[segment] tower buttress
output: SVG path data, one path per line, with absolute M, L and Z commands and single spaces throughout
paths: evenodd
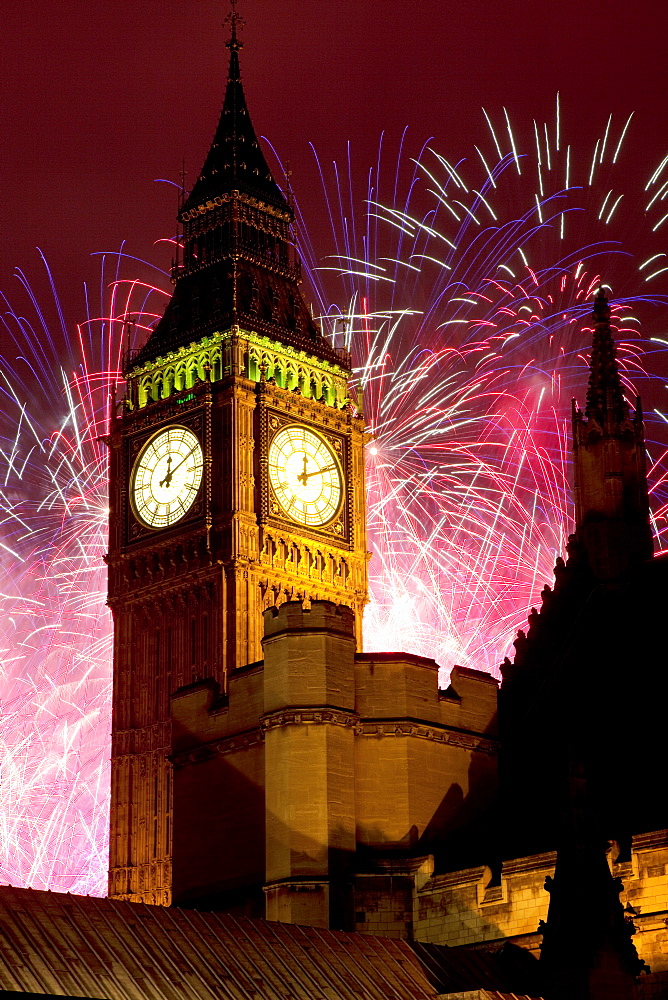
M 652 557 L 653 548 L 650 527 L 642 411 L 639 396 L 633 417 L 625 399 L 616 359 L 616 349 L 610 325 L 610 306 L 601 289 L 595 300 L 593 313 L 594 331 L 586 405 L 584 414 L 573 400 L 573 440 L 576 537 L 583 546 L 594 574 L 600 580 L 616 580 L 634 565 Z

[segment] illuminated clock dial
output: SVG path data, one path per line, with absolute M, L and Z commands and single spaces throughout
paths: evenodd
M 342 496 L 342 475 L 339 461 L 327 442 L 316 433 L 303 426 L 293 425 L 281 429 L 272 440 L 268 456 L 269 479 L 277 501 L 285 515 L 303 525 L 317 527 L 326 524 L 336 516 L 340 507 Z
M 203 469 L 203 453 L 198 439 L 193 432 L 183 426 L 172 426 L 160 432 L 147 442 L 137 458 L 131 476 L 130 494 L 134 513 L 141 522 L 152 528 L 162 528 L 173 524 L 183 517 L 191 507 L 197 496 L 202 479 Z

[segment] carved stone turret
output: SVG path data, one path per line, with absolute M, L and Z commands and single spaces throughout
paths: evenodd
M 584 414 L 573 400 L 573 435 L 576 536 L 584 548 L 595 576 L 600 580 L 616 580 L 633 566 L 651 557 L 653 550 L 650 528 L 643 423 L 640 399 L 636 399 L 635 415 L 631 416 L 625 397 L 616 359 L 616 350 L 610 326 L 610 309 L 607 300 L 601 289 L 594 303 L 594 332 L 586 406 Z
M 607 831 L 623 829 L 629 821 L 627 808 L 601 789 L 609 789 L 612 757 L 625 769 L 618 736 L 624 709 L 619 697 L 627 667 L 618 657 L 628 639 L 620 632 L 631 604 L 623 595 L 652 554 L 642 415 L 638 399 L 634 417 L 630 414 L 617 364 L 607 299 L 600 291 L 593 307 L 594 334 L 585 412 L 573 406 L 573 440 L 576 532 L 568 538 L 567 559 L 556 560 L 554 590 L 543 590 L 540 612 L 533 609 L 528 618 L 529 630 L 520 630 L 515 641 L 515 661 L 502 664 L 503 685 L 500 694 L 500 723 L 503 745 L 500 766 L 504 804 L 515 850 L 519 839 L 525 852 L 552 849 L 558 814 L 563 807 L 565 732 L 581 740 L 596 778 L 592 794 L 606 817 Z
M 174 831 L 174 902 L 180 907 L 224 910 L 241 915 L 265 915 L 273 921 L 412 937 L 418 887 L 440 866 L 461 855 L 489 829 L 489 808 L 496 795 L 496 680 L 478 671 L 455 665 L 448 690 L 439 690 L 437 662 L 414 654 L 356 652 L 356 616 L 351 609 L 328 600 L 290 601 L 264 611 L 263 659 L 232 672 L 226 695 L 208 679 L 185 686 L 173 695 Z
M 632 937 L 636 929 L 625 913 L 620 898 L 623 883 L 611 873 L 606 856 L 607 844 L 592 816 L 583 765 L 573 762 L 570 767 L 568 808 L 565 815 L 554 877 L 547 877 L 545 887 L 551 896 L 547 920 L 539 926 L 543 936 L 540 965 L 543 983 L 542 995 L 548 1000 L 633 1000 L 637 997 L 636 977 L 649 968 L 639 959 Z

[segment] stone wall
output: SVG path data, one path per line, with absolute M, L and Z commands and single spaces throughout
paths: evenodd
M 401 653 L 355 653 L 354 613 L 328 601 L 313 601 L 308 608 L 295 601 L 265 612 L 264 660 L 231 672 L 227 696 L 211 681 L 196 682 L 172 697 L 174 785 L 174 901 L 181 906 L 200 901 L 254 916 L 349 929 L 357 928 L 402 937 L 412 937 L 415 873 L 423 856 L 431 854 L 452 835 L 458 836 L 495 798 L 497 787 L 497 682 L 487 674 L 455 666 L 447 691 L 438 690 L 438 666 L 432 659 Z
M 448 945 L 453 947 L 500 944 L 508 940 L 539 955 L 541 936 L 538 932 L 539 921 L 546 919 L 550 897 L 544 888 L 545 877 L 554 873 L 556 854 L 550 853 L 503 862 L 501 878 L 493 882 L 491 869 L 483 866 L 417 881 L 413 913 L 413 929 L 416 940 Z M 621 878 L 624 888 L 620 898 L 636 928 L 634 942 L 641 958 L 651 968 L 651 974 L 641 977 L 641 997 L 650 1000 L 668 997 L 668 829 L 634 836 L 631 860 L 611 861 L 612 873 Z M 611 859 L 618 855 L 617 845 L 613 844 L 610 854 Z

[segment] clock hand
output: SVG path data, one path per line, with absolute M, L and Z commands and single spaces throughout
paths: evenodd
M 193 446 L 186 456 L 185 454 L 177 466 L 176 464 L 169 475 L 169 482 L 171 482 L 173 477 L 176 470 L 181 468 L 186 459 L 190 457 L 194 451 L 197 445 L 193 445 Z M 169 483 L 166 484 L 169 486 Z M 169 457 L 171 458 L 171 454 Z
M 159 484 L 160 487 L 166 486 L 168 488 L 170 484 L 173 473 L 171 469 L 171 465 L 172 457 L 169 453 L 167 460 L 167 471 L 165 477 Z
M 307 473 L 304 476 L 304 484 L 307 479 L 313 476 L 329 471 L 333 470 L 337 467 L 334 464 L 324 467 L 313 472 Z
M 306 453 L 303 453 L 303 473 L 297 477 L 298 481 L 305 485 L 308 477 L 307 472 L 307 457 Z
M 161 486 L 165 486 L 168 490 L 171 485 L 174 474 L 192 454 L 197 446 L 198 445 L 193 445 L 187 455 L 184 455 L 179 464 L 174 466 L 174 469 L 170 468 L 172 460 L 172 455 L 167 455 L 167 474 L 163 480 L 157 485 Z

